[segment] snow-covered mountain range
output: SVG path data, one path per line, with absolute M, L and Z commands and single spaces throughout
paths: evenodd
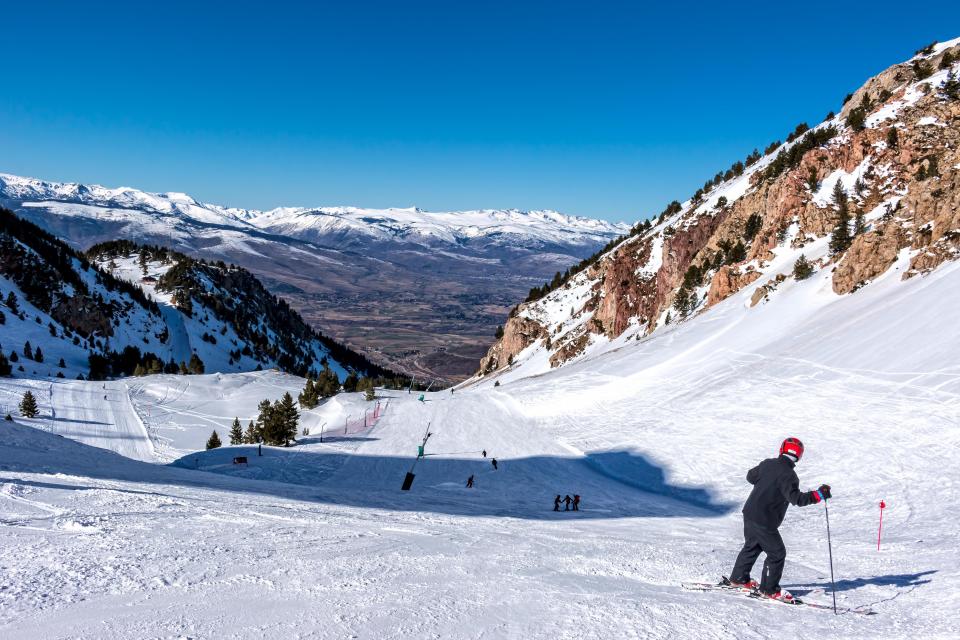
M 539 247 L 594 246 L 628 230 L 629 225 L 570 215 L 548 210 L 523 211 L 514 209 L 431 212 L 415 208 L 368 209 L 348 206 L 326 207 L 281 207 L 265 211 L 226 207 L 201 202 L 183 193 L 150 193 L 127 187 L 109 188 L 98 185 L 52 182 L 0 173 L 0 198 L 26 208 L 55 210 L 60 215 L 122 223 L 153 226 L 159 223 L 175 226 L 179 223 L 207 225 L 251 233 L 262 232 L 329 245 L 337 248 L 366 241 L 399 242 L 454 250 L 464 246 Z
M 415 208 L 365 209 L 353 207 L 281 208 L 265 211 L 224 207 L 201 202 L 182 193 L 154 194 L 131 188 L 52 182 L 0 173 L 0 203 L 83 250 L 95 243 L 124 238 L 173 248 L 185 253 L 238 264 L 256 273 L 272 291 L 283 294 L 306 319 L 334 337 L 362 349 L 377 360 L 422 375 L 457 378 L 471 373 L 510 304 L 534 285 L 560 272 L 628 230 L 628 226 L 548 211 L 489 210 L 454 212 L 427 212 Z

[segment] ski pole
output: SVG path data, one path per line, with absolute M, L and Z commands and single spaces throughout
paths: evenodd
M 831 579 L 831 587 L 833 598 L 833 606 L 835 615 L 837 615 L 836 596 L 836 591 L 834 577 L 834 573 L 832 557 L 832 546 L 829 521 L 829 514 L 827 504 L 827 500 L 823 500 L 824 504 L 826 521 L 828 538 L 828 545 Z
M 886 506 L 884 501 L 882 499 L 879 504 L 880 510 L 880 518 L 878 532 L 877 550 L 880 551 L 881 538 L 882 528 L 882 522 L 883 510 Z

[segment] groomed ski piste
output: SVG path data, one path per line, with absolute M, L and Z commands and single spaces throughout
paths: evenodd
M 509 370 L 424 396 L 380 389 L 381 415 L 372 427 L 354 434 L 337 431 L 376 405 L 355 394 L 341 394 L 302 416 L 311 433 L 291 448 L 224 447 L 207 453 L 201 449 L 214 427 L 225 442 L 234 415 L 246 426 L 260 400 L 300 390 L 303 380 L 274 372 L 195 376 L 155 376 L 105 382 L 0 379 L 0 403 L 16 420 L 0 423 L 0 634 L 4 638 L 255 638 L 271 636 L 337 638 L 952 638 L 960 621 L 960 536 L 956 525 L 960 440 L 960 264 L 900 282 L 903 264 L 851 296 L 832 294 L 828 271 L 778 289 L 771 303 L 749 308 L 752 285 L 706 313 L 640 340 L 621 338 L 555 371 L 521 359 Z M 729 571 L 742 541 L 741 506 L 749 491 L 744 473 L 791 435 L 803 440 L 807 451 L 797 470 L 803 489 L 831 484 L 830 519 L 838 606 L 873 609 L 875 615 L 848 615 L 758 601 L 733 594 L 682 590 L 680 582 L 717 580 Z M 781 530 L 789 552 L 782 586 L 810 601 L 829 603 L 831 590 L 824 509 L 791 507 Z M 40 417 L 19 419 L 14 407 L 27 387 L 39 398 Z M 430 435 L 410 492 L 399 490 L 428 428 Z M 581 494 L 581 512 L 553 513 L 553 497 Z M 880 499 L 886 502 L 881 549 L 876 550 Z M 248 455 L 248 465 L 231 464 L 236 455 Z

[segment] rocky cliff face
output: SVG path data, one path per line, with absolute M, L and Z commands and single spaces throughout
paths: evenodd
M 755 287 L 749 304 L 758 305 L 793 275 L 794 260 L 803 254 L 815 272 L 828 273 L 835 295 L 851 295 L 903 261 L 902 279 L 922 274 L 960 256 L 960 100 L 956 77 L 960 72 L 960 39 L 931 47 L 873 77 L 846 100 L 840 113 L 809 130 L 802 126 L 783 144 L 771 145 L 764 157 L 756 154 L 708 184 L 691 199 L 664 212 L 650 229 L 642 228 L 541 299 L 520 305 L 505 325 L 503 339 L 493 346 L 481 363 L 481 374 L 490 373 L 546 348 L 551 366 L 559 366 L 583 354 L 591 345 L 627 336 L 640 338 L 672 322 L 680 322 L 719 303 L 746 287 Z

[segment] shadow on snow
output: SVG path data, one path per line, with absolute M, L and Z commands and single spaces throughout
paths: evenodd
M 65 473 L 93 478 L 268 495 L 288 499 L 336 505 L 465 516 L 489 516 L 534 519 L 587 519 L 637 517 L 710 517 L 728 513 L 734 505 L 718 503 L 706 488 L 671 485 L 662 469 L 643 456 L 621 451 L 591 453 L 584 457 L 537 456 L 500 460 L 500 470 L 494 470 L 489 460 L 481 458 L 429 458 L 417 460 L 414 469 L 416 476 L 411 492 L 399 490 L 405 475 L 414 464 L 414 457 L 367 456 L 341 452 L 263 447 L 263 457 L 257 457 L 257 446 L 224 447 L 188 455 L 167 466 L 136 461 L 110 451 L 9 422 L 5 433 L 0 433 L 0 470 L 50 474 Z M 554 513 L 553 498 L 557 494 L 582 495 L 582 511 Z M 248 464 L 231 464 L 234 456 L 247 456 Z M 473 490 L 463 486 L 471 474 L 476 481 Z
M 937 570 L 929 570 L 910 574 L 892 574 L 862 578 L 836 580 L 835 587 L 837 592 L 847 591 L 869 586 L 915 587 L 932 582 L 930 577 Z M 806 584 L 786 588 L 791 589 L 797 589 L 798 594 L 800 589 L 807 588 L 811 589 L 822 588 L 829 591 L 832 587 L 830 582 Z

